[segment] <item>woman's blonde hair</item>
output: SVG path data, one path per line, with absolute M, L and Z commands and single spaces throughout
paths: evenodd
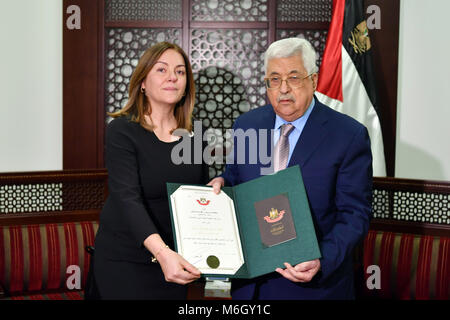
M 129 98 L 125 106 L 119 111 L 112 113 L 107 113 L 112 117 L 129 116 L 131 120 L 136 122 L 149 131 L 153 131 L 154 126 L 146 122 L 144 115 L 151 113 L 151 107 L 145 94 L 141 90 L 142 83 L 145 79 L 147 75 L 164 52 L 169 49 L 174 50 L 182 55 L 186 68 L 187 81 L 184 95 L 180 101 L 175 105 L 174 114 L 177 121 L 177 128 L 182 128 L 192 132 L 192 125 L 191 116 L 193 111 L 195 100 L 195 87 L 191 65 L 185 52 L 178 45 L 167 42 L 160 42 L 148 48 L 141 57 L 131 77 L 129 85 Z

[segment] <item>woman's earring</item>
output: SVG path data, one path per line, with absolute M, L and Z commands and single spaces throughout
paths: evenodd
M 145 94 L 145 88 L 141 87 L 141 90 L 140 88 L 141 93 Z

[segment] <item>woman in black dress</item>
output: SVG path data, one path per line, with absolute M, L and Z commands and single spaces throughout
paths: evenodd
M 116 119 L 111 121 L 106 130 L 106 165 L 108 172 L 108 181 L 109 195 L 100 216 L 100 223 L 95 242 L 94 267 L 94 276 L 101 299 L 186 299 L 186 284 L 199 278 L 201 273 L 173 250 L 173 238 L 166 187 L 166 182 L 174 182 L 190 184 L 206 184 L 208 179 L 206 164 L 185 164 L 175 165 L 171 158 L 171 151 L 179 142 L 179 138 L 171 134 L 177 127 L 192 132 L 191 116 L 195 98 L 195 91 L 192 70 L 187 56 L 179 46 L 167 42 L 163 42 L 150 47 L 142 56 L 131 78 L 129 88 L 129 101 L 123 109 L 110 115 Z M 152 263 L 152 258 L 156 258 L 157 263 Z

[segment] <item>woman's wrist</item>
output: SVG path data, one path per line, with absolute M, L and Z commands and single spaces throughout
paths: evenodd
M 157 254 L 160 249 L 166 245 L 158 233 L 155 233 L 150 235 L 145 239 L 143 243 L 147 250 L 154 256 Z
M 144 241 L 144 245 L 147 249 L 152 255 L 151 260 L 153 263 L 157 263 L 157 260 L 160 254 L 164 249 L 169 248 L 162 239 L 159 234 L 155 233 L 156 234 L 152 234 L 145 239 Z
M 163 250 L 167 248 L 169 248 L 169 246 L 167 245 L 165 245 L 161 247 L 157 252 L 151 259 L 151 260 L 153 263 L 157 263 L 158 261 L 158 257 Z

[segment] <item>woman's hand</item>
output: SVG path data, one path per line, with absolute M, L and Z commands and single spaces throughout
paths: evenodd
M 166 282 L 172 282 L 184 285 L 196 280 L 200 277 L 201 274 L 199 270 L 188 262 L 181 256 L 177 253 L 169 248 L 163 248 L 156 258 L 157 258 L 165 277 Z
M 153 255 L 159 263 L 164 274 L 166 281 L 184 285 L 193 281 L 199 278 L 201 274 L 199 270 L 188 262 L 181 256 L 177 253 L 166 246 L 159 234 L 152 234 L 144 240 L 144 245 Z

